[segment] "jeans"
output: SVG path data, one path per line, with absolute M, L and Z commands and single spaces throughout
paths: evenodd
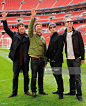
M 80 58 L 76 58 L 78 59 L 67 59 L 67 63 L 69 71 L 70 79 L 69 78 L 70 86 L 70 93 L 75 93 L 77 89 L 77 96 L 81 96 L 82 95 L 81 86 L 81 69 L 80 68 L 81 62 Z
M 23 70 L 24 82 L 24 92 L 27 92 L 29 88 L 28 89 L 29 79 L 28 73 L 29 69 L 29 64 L 22 65 L 20 68 L 20 64 L 19 60 L 15 60 L 13 63 L 13 70 L 14 74 L 13 79 L 13 93 L 16 94 L 17 94 L 18 86 L 18 78 L 20 70 Z
M 60 63 L 53 62 L 50 62 L 51 67 L 53 72 L 54 77 L 55 77 L 58 88 L 57 88 L 59 92 L 59 94 L 63 94 L 64 90 L 63 85 L 62 72 L 62 63 L 58 62 Z
M 32 92 L 36 92 L 36 88 L 37 90 L 36 85 L 37 71 L 38 73 L 38 82 L 39 92 L 42 91 L 43 91 L 43 81 L 44 71 L 45 63 L 44 59 L 32 59 L 31 57 L 31 67 L 32 73 L 31 84 L 31 88 Z

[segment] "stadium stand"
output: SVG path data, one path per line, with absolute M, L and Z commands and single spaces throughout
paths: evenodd
M 47 32 L 49 33 L 42 33 L 42 34 L 46 40 L 46 43 L 49 44 L 51 33 Z
M 36 22 L 48 22 L 48 19 L 43 19 L 45 20 L 36 20 Z
M 0 34 L 0 39 L 2 35 L 3 34 Z
M 7 20 L 10 21 L 16 21 L 17 18 L 20 18 L 18 17 L 7 17 Z
M 86 1 L 86 0 L 71 0 L 73 1 L 69 4 L 73 4 L 82 2 Z
M 64 19 L 65 18 L 55 18 L 53 19 L 52 19 L 48 22 L 59 21 L 60 21 Z
M 72 4 L 78 3 L 85 2 L 85 0 L 66 0 L 64 3 L 64 0 L 1 0 L 0 3 L 1 1 L 0 6 L 0 10 L 28 10 L 28 9 L 37 8 L 37 9 L 44 8 L 56 7 L 61 6 Z M 2 8 L 2 3 L 3 5 L 3 9 Z
M 6 23 L 10 24 L 16 24 L 18 22 L 14 22 L 10 21 Z
M 37 4 L 38 6 L 38 1 L 40 0 L 23 0 L 25 1 L 21 8 L 21 10 L 25 10 L 29 9 L 36 8 Z
M 42 1 L 37 8 L 37 9 L 42 8 L 47 8 L 52 7 L 55 2 L 55 0 L 42 0 Z
M 66 10 L 65 12 L 61 11 L 59 14 L 59 12 L 55 10 L 57 12 L 52 13 L 54 7 L 55 9 L 57 7 L 62 8 L 60 7 L 65 5 L 67 6 L 77 3 L 77 4 L 83 2 L 85 2 L 85 0 L 66 0 L 64 3 L 64 0 L 16 0 L 18 1 L 14 0 L 0 0 L 0 8 L 1 12 L 3 10 L 7 10 L 12 11 L 13 9 L 13 11 L 10 16 L 7 17 L 8 25 L 13 32 L 18 30 L 14 27 L 16 27 L 16 23 L 20 20 L 21 21 L 23 21 L 26 26 L 26 32 L 28 29 L 27 30 L 31 17 L 31 16 L 30 12 L 28 13 L 21 14 L 21 10 L 23 11 L 31 11 L 28 9 L 36 8 L 38 12 L 40 9 L 42 13 L 37 14 L 36 19 L 37 19 L 36 22 L 41 22 L 43 25 L 43 35 L 45 38 L 48 45 L 50 38 L 51 34 L 48 29 L 48 25 L 50 22 L 54 22 L 58 25 L 57 26 L 58 33 L 62 34 L 64 31 L 65 27 L 63 23 L 64 19 L 69 16 L 69 17 L 73 19 L 75 23 L 74 24 L 74 28 L 79 30 L 82 34 L 83 39 L 84 37 L 84 42 L 86 42 L 86 31 L 85 33 L 86 29 L 86 10 L 77 10 L 73 11 L 75 10 L 70 11 Z M 0 32 L 3 31 L 4 30 L 2 26 L 1 20 L 3 19 L 0 16 Z M 50 11 L 48 14 L 47 10 L 45 15 L 44 10 L 45 9 L 46 11 L 46 8 L 53 9 L 48 11 Z M 1 40 L 2 34 L 0 33 L 0 47 L 2 44 L 2 38 Z M 4 34 L 3 38 L 5 38 L 10 37 L 6 34 Z M 14 14 L 17 14 L 17 15 L 14 16 Z M 17 11 L 16 13 L 15 11 L 16 9 Z M 18 12 L 19 12 L 18 15 L 17 13 Z M 26 15 L 28 14 L 29 16 Z M 43 11 L 42 9 L 43 7 Z
M 6 4 L 4 6 L 4 10 L 19 10 L 21 0 L 5 0 Z
M 2 3 L 1 5 L 2 0 L 0 3 L 0 11 L 2 8 Z
M 70 0 L 65 0 L 65 3 L 64 0 L 58 0 L 54 6 L 55 7 L 60 6 L 67 5 L 72 1 Z
M 77 12 L 72 12 L 72 15 L 79 15 L 85 11 L 75 11 Z

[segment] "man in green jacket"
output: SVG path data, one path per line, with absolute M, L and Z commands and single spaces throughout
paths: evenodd
M 45 95 L 49 94 L 47 93 L 43 90 L 43 83 L 44 69 L 46 63 L 47 65 L 46 52 L 46 41 L 44 37 L 43 37 L 41 32 L 42 30 L 42 24 L 40 23 L 35 23 L 35 18 L 36 14 L 35 9 L 32 9 L 31 11 L 32 17 L 31 15 L 31 20 L 29 24 L 29 28 L 28 32 L 30 41 L 29 54 L 30 57 L 31 55 L 31 65 L 32 75 L 31 84 L 32 96 L 35 97 L 36 97 L 36 85 L 37 71 L 38 73 L 38 80 L 39 94 L 43 94 Z M 33 26 L 35 30 L 35 33 L 33 33 Z

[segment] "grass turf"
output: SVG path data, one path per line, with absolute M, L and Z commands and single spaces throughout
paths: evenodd
M 76 98 L 76 96 L 65 96 L 64 94 L 64 100 L 60 101 L 57 94 L 52 94 L 52 91 L 56 91 L 56 87 L 57 88 L 55 80 L 52 74 L 53 73 L 46 73 L 45 71 L 44 80 L 44 90 L 49 94 L 47 95 L 40 95 L 37 91 L 37 96 L 36 98 L 32 98 L 32 96 L 29 96 L 25 95 L 23 89 L 24 89 L 23 80 L 23 75 L 21 72 L 19 75 L 18 93 L 19 94 L 15 97 L 9 98 L 7 98 L 12 92 L 12 83 L 13 85 L 12 81 L 13 77 L 12 65 L 12 61 L 9 60 L 7 56 L 9 51 L 10 50 L 0 49 L 0 54 L 1 52 L 0 57 L 0 106 L 6 105 L 9 106 L 85 106 L 86 104 L 86 74 L 84 70 L 85 70 L 86 70 L 85 66 L 86 64 L 86 63 L 82 65 L 82 76 L 81 74 L 82 82 L 82 90 L 83 96 L 82 94 L 83 100 L 83 102 L 79 102 Z M 69 92 L 69 75 L 67 74 L 63 74 L 64 88 L 64 93 Z M 66 68 L 67 64 L 66 65 L 65 53 L 64 55 L 64 59 L 63 68 Z M 31 70 L 29 70 L 30 81 L 31 83 Z M 30 82 L 29 87 L 30 90 L 29 91 L 31 92 L 30 86 L 31 84 Z M 49 65 L 49 63 L 47 67 L 51 67 Z M 84 74 L 83 72 L 84 71 Z

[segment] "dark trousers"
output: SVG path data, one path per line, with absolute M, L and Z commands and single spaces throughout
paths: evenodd
M 58 62 L 60 63 L 53 62 L 50 62 L 51 67 L 53 72 L 53 74 L 55 78 L 58 88 L 57 88 L 59 92 L 59 94 L 63 94 L 64 90 L 63 85 L 62 72 L 62 63 Z
M 27 92 L 29 88 L 28 89 L 29 79 L 28 73 L 29 69 L 29 64 L 27 64 L 20 66 L 20 64 L 19 60 L 17 60 L 13 62 L 13 70 L 14 74 L 13 79 L 13 93 L 16 94 L 17 94 L 18 86 L 18 78 L 20 70 L 24 71 L 23 72 L 24 80 L 24 92 Z
M 69 78 L 70 86 L 70 93 L 75 93 L 77 89 L 77 96 L 81 96 L 82 95 L 81 86 L 81 74 L 80 76 L 81 72 L 80 66 L 81 64 L 80 58 L 75 59 L 71 60 L 72 59 L 67 59 L 67 63 L 69 71 L 70 79 Z
M 39 92 L 42 91 L 43 91 L 43 80 L 44 72 L 44 68 L 45 64 L 44 59 L 32 59 L 31 57 L 31 65 L 32 75 L 31 84 L 31 88 L 32 92 L 36 92 L 36 88 L 37 90 L 36 85 L 37 71 L 38 73 L 38 82 Z

